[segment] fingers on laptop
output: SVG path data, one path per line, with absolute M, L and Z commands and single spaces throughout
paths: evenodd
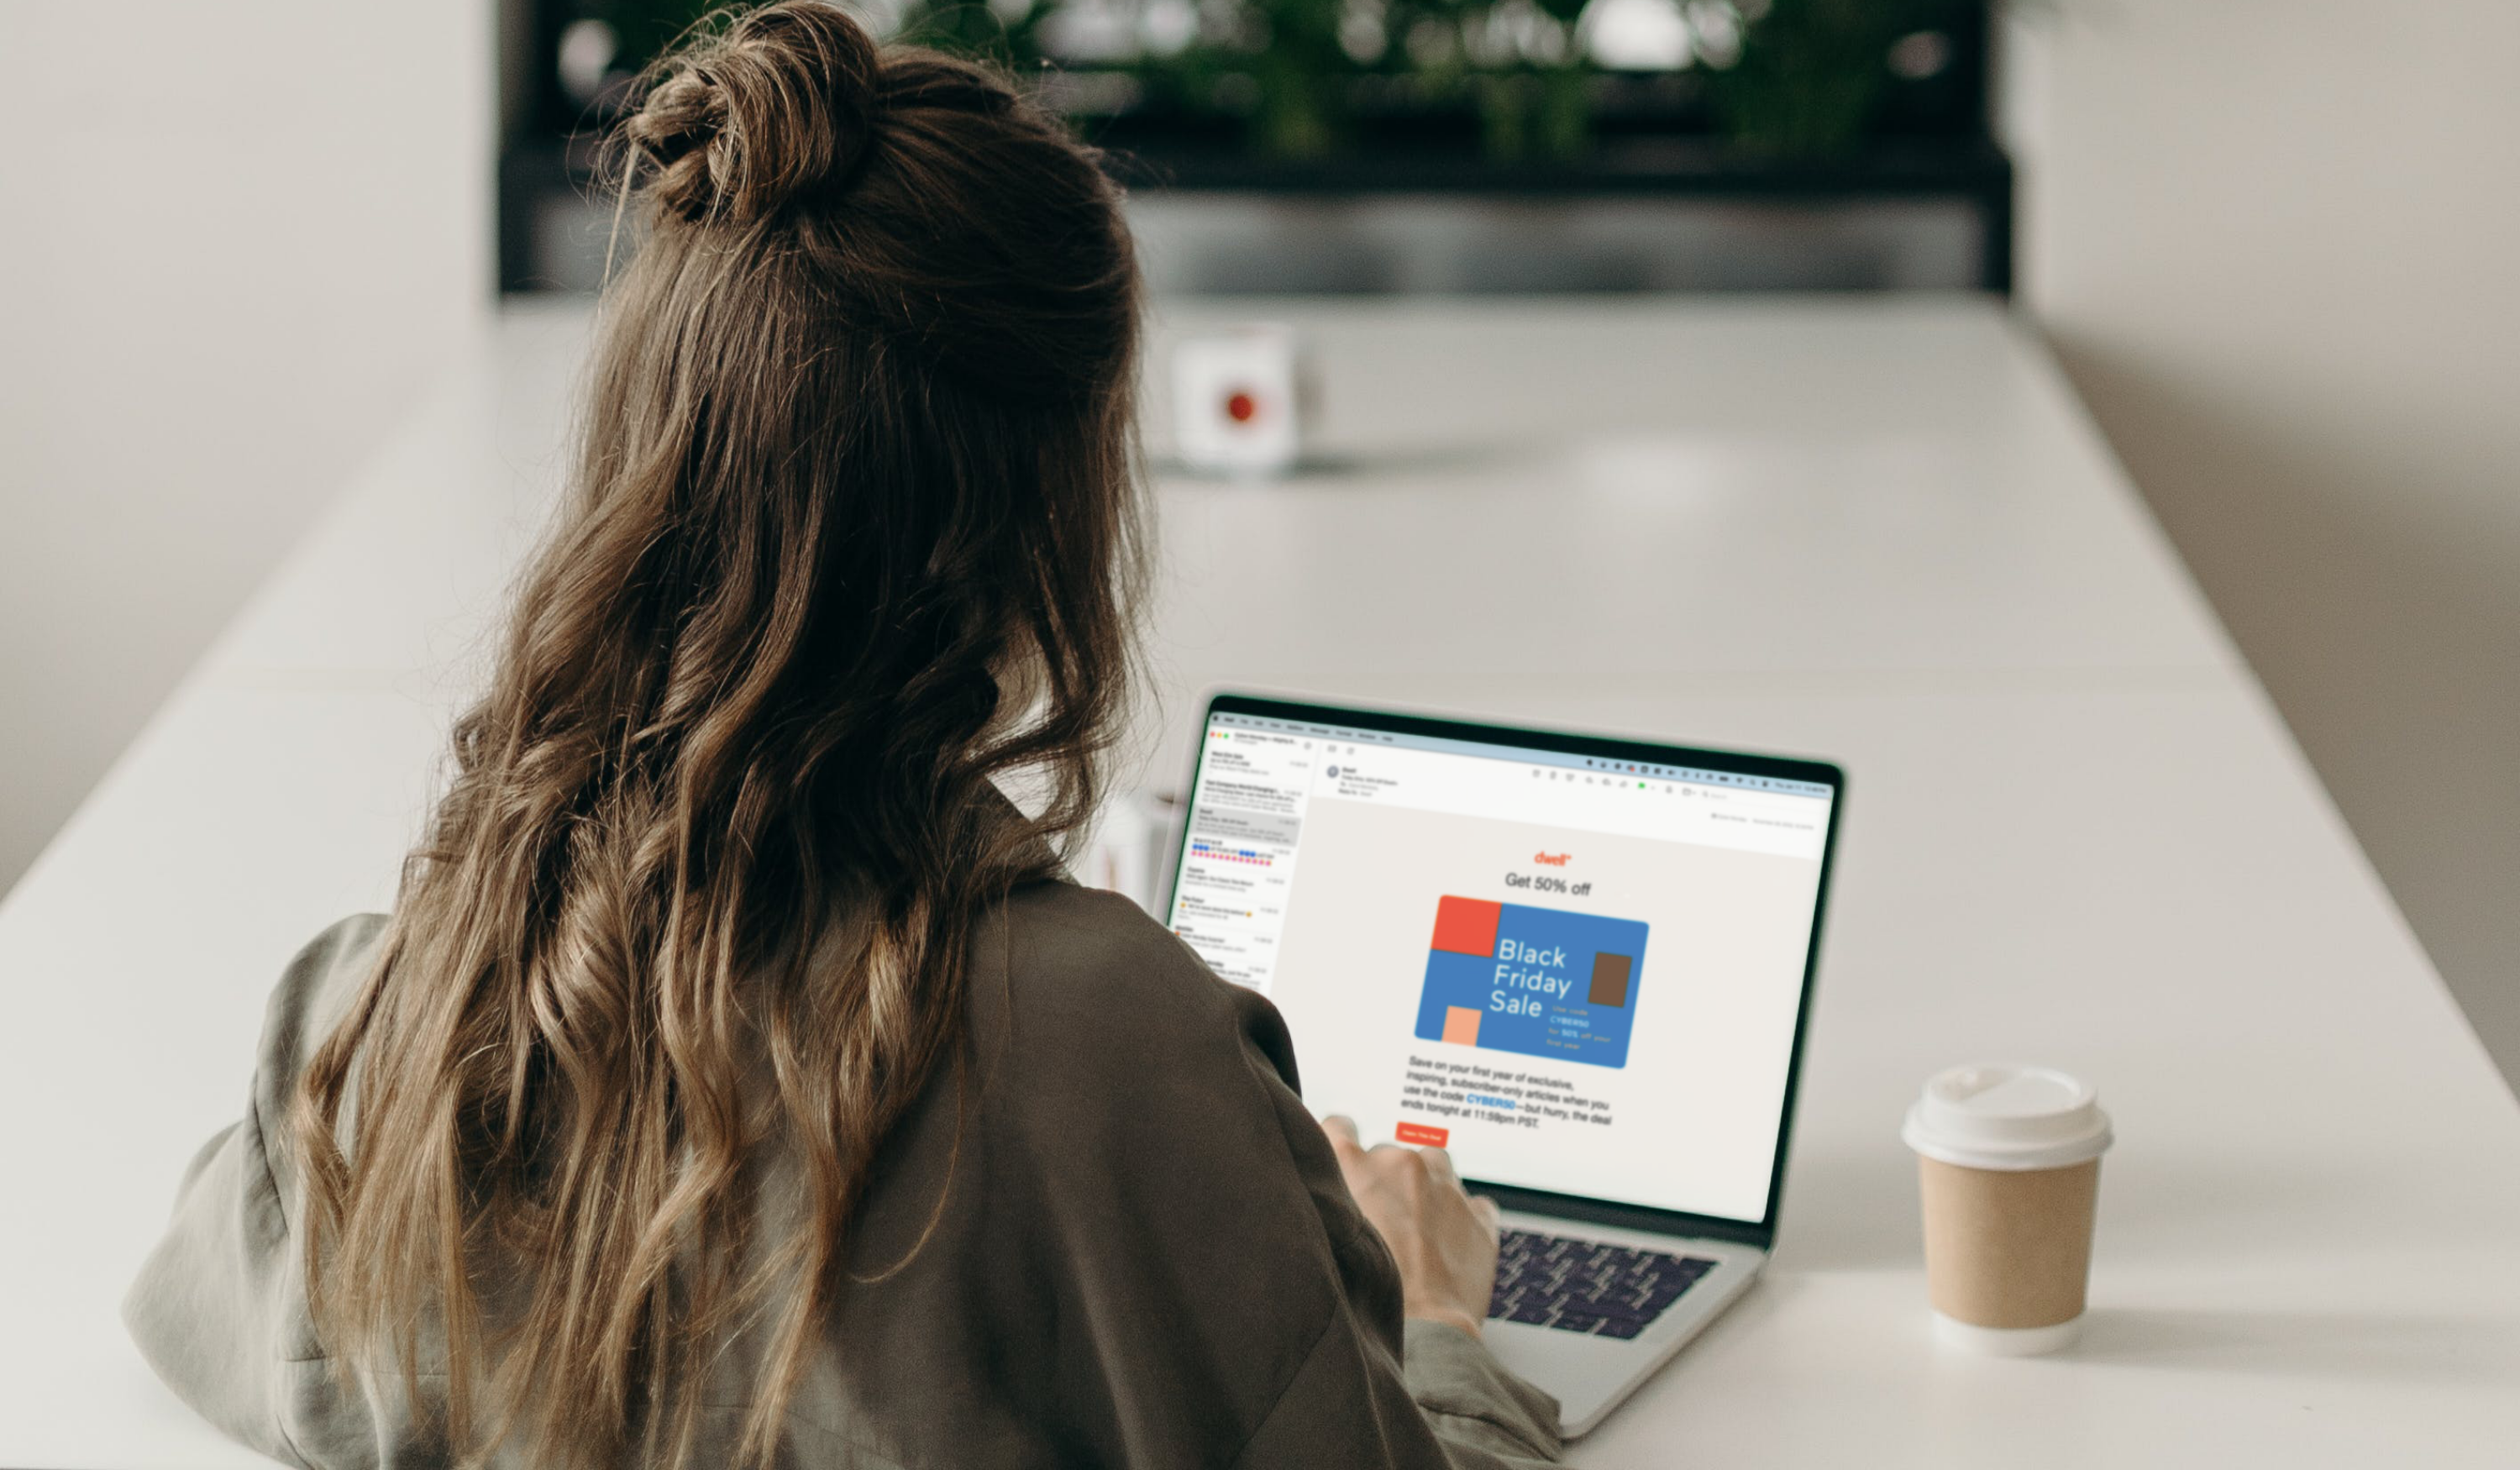
M 1343 1161 L 1372 1154 L 1413 1152 L 1428 1179 L 1459 1188 L 1462 1182 L 1448 1150 L 1438 1147 L 1415 1147 L 1386 1142 L 1368 1148 L 1363 1145 L 1355 1121 L 1345 1115 L 1329 1114 L 1322 1120 L 1323 1129 L 1332 1144 L 1334 1152 Z M 1492 1221 L 1497 1212 L 1494 1201 L 1480 1197 L 1473 1202 L 1480 1207 L 1483 1217 Z
M 1417 1150 L 1427 1174 L 1434 1182 L 1459 1190 L 1464 1189 L 1448 1150 L 1435 1147 L 1422 1147 Z M 1487 1195 L 1467 1196 L 1473 1213 L 1492 1237 L 1501 1232 L 1501 1208 L 1496 1200 Z
M 1322 1127 L 1332 1142 L 1334 1149 L 1344 1156 L 1348 1154 L 1378 1154 L 1407 1151 L 1422 1154 L 1441 1154 L 1441 1149 L 1411 1149 L 1404 1145 L 1387 1141 L 1369 1146 L 1364 1144 L 1355 1122 L 1345 1115 L 1331 1114 L 1323 1118 Z M 1439 1177 L 1450 1177 L 1450 1166 L 1447 1158 Z

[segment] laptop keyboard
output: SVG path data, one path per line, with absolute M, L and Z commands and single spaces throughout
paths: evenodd
M 1508 1228 L 1502 1232 L 1496 1287 L 1487 1315 L 1494 1318 L 1622 1339 L 1634 1339 L 1717 1264 L 1711 1260 L 1570 1239 Z

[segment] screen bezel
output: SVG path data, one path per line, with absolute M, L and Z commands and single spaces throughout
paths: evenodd
M 1504 726 L 1452 717 L 1223 690 L 1208 695 L 1198 727 L 1189 782 L 1183 788 L 1183 829 L 1174 847 L 1174 872 L 1162 920 L 1168 925 L 1178 905 L 1190 817 L 1205 756 L 1208 729 L 1216 714 L 1231 714 L 1341 726 L 1391 734 L 1466 740 L 1553 753 L 1805 781 L 1829 787 L 1829 810 L 1764 1218 L 1753 1222 L 1466 1179 L 1465 1185 L 1495 1198 L 1504 1209 L 1675 1235 L 1725 1239 L 1770 1248 L 1776 1233 L 1795 1115 L 1846 781 L 1842 768 L 1827 761 L 1679 745 L 1638 738 L 1525 726 Z

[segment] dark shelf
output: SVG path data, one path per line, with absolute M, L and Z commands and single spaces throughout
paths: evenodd
M 1095 129 L 1114 175 L 1135 192 L 1185 196 L 1261 195 L 1355 201 L 1378 195 L 1428 195 L 1469 199 L 1575 200 L 1590 198 L 1666 198 L 1718 201 L 1808 203 L 1948 200 L 1969 207 L 1981 239 L 1979 288 L 2003 294 L 2011 290 L 2013 167 L 2001 149 L 1985 138 L 1883 138 L 1848 156 L 1814 159 L 1778 158 L 1703 136 L 1611 136 L 1573 160 L 1499 163 L 1465 145 L 1430 144 L 1421 137 L 1317 160 L 1278 160 L 1255 156 L 1236 143 L 1193 135 L 1186 140 L 1123 126 Z M 502 277 L 505 290 L 535 290 L 533 230 L 547 200 L 583 198 L 590 187 L 592 156 L 583 140 L 515 143 L 502 160 Z
M 1638 290 L 1768 289 L 2010 289 L 2014 173 L 1989 135 L 1991 6 L 1984 0 L 1866 4 L 1796 12 L 1741 37 L 1739 58 L 1662 69 L 1584 68 L 1583 73 L 1420 68 L 1399 45 L 1372 64 L 1317 56 L 1294 71 L 1280 51 L 1254 52 L 1226 32 L 1173 58 L 1060 59 L 1047 30 L 992 35 L 956 24 L 926 37 L 946 44 L 999 46 L 1046 106 L 1069 117 L 1154 217 L 1248 220 L 1311 213 L 1340 224 L 1357 249 L 1423 262 L 1460 250 L 1559 249 L 1550 220 L 1563 221 L 1563 251 L 1662 252 L 1641 277 L 1621 266 L 1573 271 L 1569 279 L 1646 280 Z M 584 138 L 628 93 L 562 94 L 558 40 L 571 21 L 613 16 L 595 0 L 517 0 L 532 22 L 514 60 L 518 84 L 502 163 L 501 263 L 507 289 L 585 284 L 591 157 Z M 1407 196 L 1462 224 L 1443 241 L 1392 236 L 1374 200 Z M 1564 119 L 1579 87 L 1583 151 L 1563 159 L 1492 151 L 1545 145 L 1544 115 Z M 1860 138 L 1842 155 L 1797 158 L 1750 151 L 1729 137 L 1840 137 Z M 1939 55 L 1918 64 L 1869 52 L 1874 26 L 1893 23 L 1907 40 L 1938 39 Z M 1270 157 L 1259 144 L 1290 137 L 1331 142 L 1328 156 L 1300 161 Z M 1243 253 L 1301 254 L 1309 240 L 1261 230 Z M 633 34 L 622 82 L 665 32 Z M 1242 7 L 1266 18 L 1287 13 L 1278 0 L 1250 0 Z M 1379 265 L 1356 275 L 1358 290 L 1396 273 Z M 1449 290 L 1404 268 L 1415 289 Z M 1837 106 L 1868 86 L 1853 116 Z
M 1464 151 L 1391 150 L 1314 160 L 1260 159 L 1238 150 L 1104 143 L 1112 172 L 1131 187 L 1193 191 L 1344 195 L 1404 192 L 1549 196 L 1642 193 L 1807 199 L 1986 196 L 2010 191 L 2012 166 L 2002 151 L 1988 141 L 1879 143 L 1855 156 L 1813 160 L 1772 158 L 1708 139 L 1619 140 L 1571 160 L 1498 163 Z

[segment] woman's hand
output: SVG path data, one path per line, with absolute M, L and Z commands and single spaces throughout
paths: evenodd
M 1386 1144 L 1364 1148 L 1352 1120 L 1334 1114 L 1324 1123 L 1347 1183 L 1367 1219 L 1381 1235 L 1399 1267 L 1406 1315 L 1452 1324 L 1477 1338 L 1494 1289 L 1499 1236 L 1499 1208 L 1494 1200 L 1465 1194 L 1446 1150 Z

